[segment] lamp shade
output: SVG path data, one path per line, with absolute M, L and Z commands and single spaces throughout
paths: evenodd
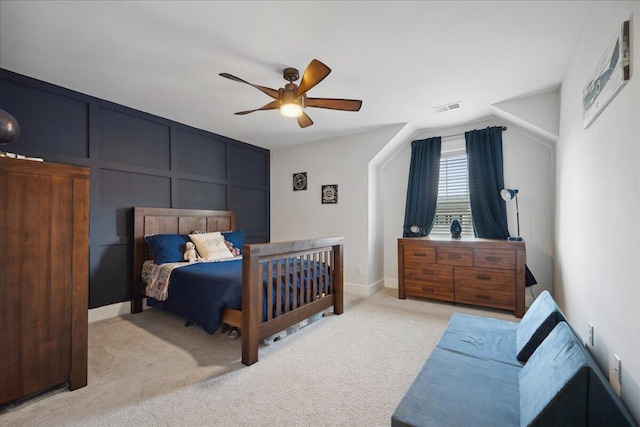
M 518 193 L 518 189 L 505 189 L 501 190 L 500 194 L 503 200 L 508 201 L 512 200 Z

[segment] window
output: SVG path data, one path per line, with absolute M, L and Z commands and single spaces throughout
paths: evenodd
M 450 228 L 451 222 L 456 218 L 461 224 L 463 237 L 474 237 L 469 195 L 467 157 L 466 153 L 457 151 L 450 154 L 443 153 L 440 162 L 439 186 L 435 220 L 431 235 L 438 236 L 451 236 Z

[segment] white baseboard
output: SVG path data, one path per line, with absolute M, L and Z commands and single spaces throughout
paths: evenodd
M 374 284 L 368 285 L 364 285 L 349 283 L 344 283 L 344 292 L 357 295 L 364 296 L 370 296 L 374 294 L 384 287 L 384 280 L 380 280 Z
M 384 281 L 384 286 L 387 288 L 398 289 L 398 279 L 396 278 L 385 278 Z
M 97 321 L 120 316 L 131 312 L 131 304 L 130 300 L 125 302 L 117 303 L 92 309 L 89 309 L 88 319 L 89 323 Z M 143 309 L 150 308 L 146 306 L 146 298 L 144 298 L 142 303 Z

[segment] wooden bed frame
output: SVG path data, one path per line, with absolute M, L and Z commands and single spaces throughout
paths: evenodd
M 277 243 L 251 244 L 243 246 L 242 289 L 242 310 L 225 308 L 223 312 L 223 322 L 242 329 L 242 363 L 250 365 L 258 361 L 258 348 L 260 340 L 279 332 L 333 306 L 333 313 L 338 315 L 343 313 L 343 237 L 330 237 Z M 134 207 L 133 256 L 133 271 L 131 313 L 141 312 L 146 289 L 141 277 L 143 262 L 149 259 L 148 248 L 143 236 L 150 234 L 188 234 L 196 230 L 207 231 L 227 231 L 236 229 L 236 217 L 234 211 L 200 210 L 160 208 Z M 308 286 L 306 303 L 302 297 L 298 306 L 295 295 L 291 304 L 287 301 L 281 301 L 280 292 L 276 292 L 275 313 L 285 312 L 278 316 L 273 317 L 272 296 L 273 289 L 281 289 L 281 275 L 277 274 L 276 283 L 268 287 L 268 319 L 263 321 L 263 263 L 273 261 L 291 258 L 324 262 L 329 266 L 330 284 L 325 283 L 324 292 L 309 292 Z M 273 277 L 273 263 L 269 262 L 267 269 L 268 277 Z M 318 291 L 321 283 L 315 283 Z M 276 263 L 278 271 L 280 263 Z M 286 293 L 285 300 L 290 296 Z

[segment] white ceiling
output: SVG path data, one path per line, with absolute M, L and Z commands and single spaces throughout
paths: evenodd
M 0 1 L 0 67 L 107 100 L 262 147 L 273 148 L 325 139 L 400 123 L 410 123 L 417 129 L 437 128 L 490 117 L 492 104 L 557 88 L 570 61 L 592 3 L 583 1 L 295 1 L 199 1 L 133 1 Z M 217 76 L 225 71 L 252 83 L 277 89 L 283 85 L 282 68 L 295 67 L 302 71 L 314 57 L 334 70 L 308 96 L 363 99 L 363 107 L 358 113 L 306 108 L 315 125 L 301 130 L 294 119 L 283 118 L 275 109 L 237 117 L 233 112 L 261 107 L 272 100 L 257 89 Z M 436 115 L 432 107 L 461 100 L 464 109 Z

